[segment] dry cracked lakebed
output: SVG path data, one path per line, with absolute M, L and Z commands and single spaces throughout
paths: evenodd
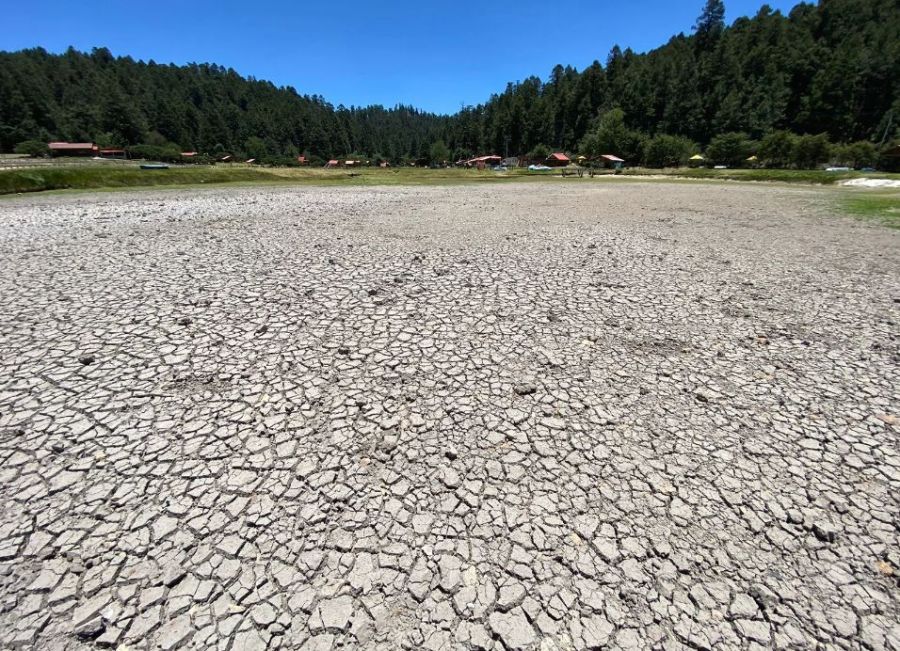
M 828 189 L 745 185 L 559 180 L 489 187 L 211 189 L 18 197 L 0 203 L 0 648 L 54 649 L 600 649 L 900 649 L 900 342 L 900 233 L 838 215 Z

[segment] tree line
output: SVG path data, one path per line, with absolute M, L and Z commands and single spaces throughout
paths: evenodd
M 819 0 L 818 4 L 799 4 L 787 16 L 764 5 L 756 14 L 726 26 L 723 0 L 707 0 L 691 34 L 678 34 L 662 46 L 642 55 L 615 45 L 603 65 L 598 60 L 580 72 L 571 66 L 555 66 L 547 80 L 534 77 L 513 83 L 481 105 L 464 107 L 453 116 L 436 115 L 407 106 L 334 107 L 323 98 L 239 75 L 235 71 L 210 64 L 166 65 L 114 56 L 104 47 L 85 54 L 72 49 L 56 56 L 40 49 L 0 54 L 0 150 L 6 152 L 55 139 L 134 148 L 136 152 L 161 156 L 192 149 L 213 156 L 232 154 L 273 163 L 289 163 L 302 153 L 314 160 L 338 157 L 390 160 L 455 160 L 485 153 L 538 156 L 553 149 L 590 155 L 615 154 L 629 162 L 656 166 L 682 164 L 701 150 L 715 163 L 736 165 L 754 156 L 763 165 L 804 167 L 830 161 L 863 166 L 875 163 L 880 148 L 900 135 L 900 4 L 895 0 Z

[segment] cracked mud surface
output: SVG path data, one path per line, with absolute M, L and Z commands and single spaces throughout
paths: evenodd
M 0 202 L 0 495 L 0 648 L 285 649 L 623 649 L 900 648 L 900 388 L 900 233 L 831 215 L 828 190 L 739 185 L 559 182 L 495 187 L 361 189 L 243 189 L 26 197 Z

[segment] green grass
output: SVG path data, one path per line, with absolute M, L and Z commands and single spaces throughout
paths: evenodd
M 735 169 L 719 170 L 704 168 L 691 169 L 686 168 L 661 170 L 639 169 L 630 169 L 623 172 L 627 176 L 636 176 L 658 174 L 690 179 L 733 180 L 741 181 L 793 183 L 832 185 L 845 180 L 864 177 L 869 178 L 900 178 L 900 175 L 875 172 L 829 172 L 822 170 L 790 170 L 768 169 Z
M 472 183 L 500 183 L 510 181 L 537 180 L 560 176 L 560 171 L 533 173 L 523 169 L 512 169 L 507 172 L 482 171 L 467 169 L 376 168 L 342 169 L 302 168 L 267 168 L 244 166 L 174 166 L 166 170 L 140 170 L 136 163 L 118 166 L 96 165 L 63 165 L 0 170 L 0 195 L 18 193 L 73 189 L 92 190 L 168 186 L 190 186 L 219 184 L 352 185 L 372 186 L 395 185 L 442 185 Z M 844 179 L 862 176 L 900 178 L 900 176 L 874 173 L 832 173 L 821 171 L 775 170 L 720 170 L 683 168 L 666 170 L 628 169 L 619 179 L 648 180 L 662 176 L 672 180 L 747 181 L 818 184 L 833 184 Z M 574 177 L 571 182 L 602 182 L 606 175 L 602 173 L 594 179 Z
M 272 175 L 259 170 L 247 168 L 230 170 L 207 167 L 182 167 L 165 170 L 142 170 L 137 167 L 115 168 L 82 166 L 84 167 L 63 167 L 29 168 L 0 171 L 0 194 L 31 192 L 68 189 L 94 189 L 168 185 L 189 185 L 209 183 L 248 182 L 263 182 L 273 180 Z
M 900 192 L 874 193 L 870 191 L 859 191 L 844 196 L 842 202 L 842 208 L 848 212 L 861 218 L 868 219 L 881 223 L 892 228 L 900 228 Z
M 250 184 L 373 185 L 425 185 L 482 182 L 500 182 L 511 179 L 535 178 L 526 171 L 513 170 L 507 173 L 459 169 L 443 169 L 437 170 L 409 168 L 384 169 L 376 168 L 361 168 L 357 170 L 310 168 L 265 168 L 238 166 L 227 167 L 191 166 L 176 166 L 163 170 L 142 170 L 136 166 L 114 167 L 86 166 L 39 167 L 8 170 L 0 170 L 0 194 L 20 193 L 72 189 L 111 189 L 132 187 L 179 186 L 238 183 Z

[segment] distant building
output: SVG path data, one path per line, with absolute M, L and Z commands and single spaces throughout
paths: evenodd
M 478 169 L 483 169 L 488 165 L 495 165 L 500 163 L 503 158 L 498 155 L 488 155 L 484 156 L 476 157 L 465 162 L 466 167 L 474 167 Z
M 551 154 L 546 160 L 545 165 L 552 167 L 563 167 L 569 165 L 571 162 L 571 160 L 565 153 L 559 152 Z
M 621 169 L 625 163 L 624 159 L 622 159 L 614 155 L 607 154 L 600 156 L 600 160 L 604 167 L 615 169 Z
M 99 156 L 103 158 L 116 159 L 127 159 L 127 154 L 126 150 L 118 148 L 100 148 L 99 151 Z
M 896 145 L 889 148 L 882 153 L 881 158 L 884 168 L 888 171 L 900 171 L 900 145 Z
M 324 167 L 327 168 L 334 168 L 338 167 L 341 163 L 337 160 L 333 159 L 327 162 Z
M 304 165 L 308 165 L 310 161 L 303 155 L 301 155 L 297 157 L 297 161 L 299 165 L 303 166 Z
M 92 143 L 49 142 L 48 146 L 51 156 L 96 156 L 99 152 L 98 146 Z

